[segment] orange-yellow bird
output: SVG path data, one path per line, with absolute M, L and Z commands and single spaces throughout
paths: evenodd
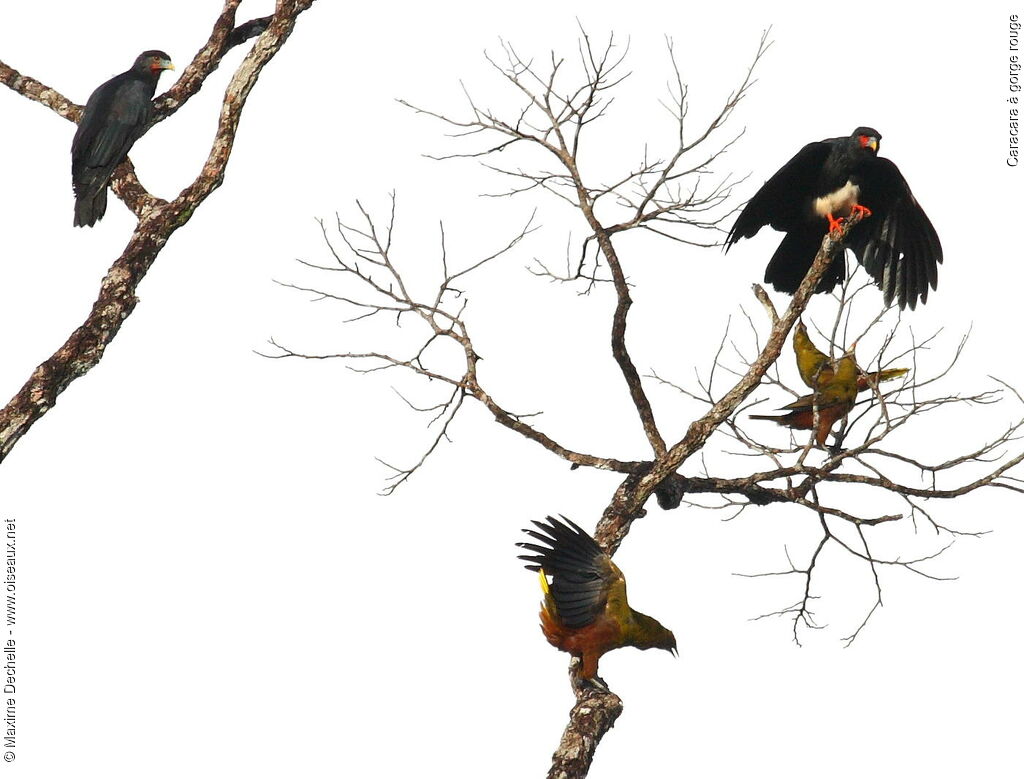
M 544 596 L 540 614 L 542 631 L 551 645 L 582 659 L 581 678 L 590 680 L 596 676 L 600 657 L 606 652 L 620 647 L 631 646 L 641 649 L 657 648 L 676 653 L 676 640 L 673 633 L 656 620 L 631 608 L 627 602 L 625 578 L 613 561 L 584 530 L 568 519 L 547 517 L 547 523 L 533 521 L 540 532 L 528 528 L 523 531 L 546 546 L 522 541 L 516 545 L 536 554 L 518 556 L 528 562 L 525 568 L 539 572 Z
M 833 366 L 829 363 L 815 368 L 810 375 L 816 389 L 814 393 L 799 398 L 781 409 L 789 413 L 781 415 L 750 415 L 751 419 L 768 420 L 793 429 L 806 430 L 815 430 L 815 442 L 822 447 L 834 424 L 848 414 L 855 404 L 858 391 L 858 370 L 854 354 L 854 346 Z M 811 385 L 804 373 L 806 365 L 800 363 L 800 354 L 798 350 L 798 362 L 802 376 Z
M 805 325 L 800 320 L 795 327 L 793 338 L 793 345 L 800 375 L 805 384 L 813 390 L 828 384 L 833 378 L 832 362 L 827 354 L 819 350 L 809 338 Z M 897 378 L 906 374 L 909 369 L 887 369 L 868 374 L 858 369 L 857 390 L 861 392 L 882 382 Z

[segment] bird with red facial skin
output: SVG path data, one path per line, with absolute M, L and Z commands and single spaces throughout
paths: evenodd
M 849 230 L 844 242 L 880 288 L 886 305 L 896 301 L 901 309 L 926 303 L 929 291 L 937 287 L 938 265 L 944 260 L 938 235 L 894 162 L 877 155 L 882 135 L 871 127 L 858 127 L 850 136 L 833 138 L 807 144 L 763 185 L 740 212 L 725 241 L 725 251 L 742 238 L 753 238 L 766 224 L 786 234 L 767 265 L 764 280 L 780 291 L 793 294 L 809 269 L 827 233 L 836 230 L 843 220 L 859 212 L 863 218 Z M 836 256 L 820 281 L 815 292 L 829 292 L 847 276 L 844 257 Z
M 93 91 L 86 104 L 72 144 L 72 181 L 76 200 L 74 226 L 93 226 L 105 213 L 107 201 L 107 187 L 114 170 L 127 156 L 133 145 L 149 127 L 152 114 L 152 100 L 161 72 L 175 69 L 168 55 L 160 50 L 148 50 L 139 55 L 131 69 L 112 78 Z

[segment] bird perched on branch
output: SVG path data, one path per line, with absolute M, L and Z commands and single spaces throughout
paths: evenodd
M 828 355 L 818 349 L 810 339 L 805 326 L 800 320 L 794 329 L 793 344 L 799 373 L 804 383 L 813 390 L 828 385 L 834 378 L 832 362 Z M 908 373 L 908 369 L 887 369 L 871 373 L 865 373 L 858 368 L 857 383 L 857 391 L 862 392 L 883 382 L 898 378 Z
M 659 648 L 676 654 L 676 641 L 673 633 L 656 620 L 631 608 L 627 602 L 625 578 L 613 561 L 584 530 L 568 519 L 547 517 L 547 524 L 537 521 L 532 522 L 541 532 L 529 528 L 523 531 L 546 546 L 522 541 L 516 545 L 536 554 L 518 556 L 528 562 L 527 569 L 539 572 L 544 597 L 540 614 L 542 631 L 551 645 L 582 659 L 581 678 L 591 680 L 596 677 L 599 659 L 604 653 L 620 647 L 633 646 L 640 649 Z
M 114 170 L 127 156 L 133 144 L 147 130 L 152 113 L 152 100 L 161 72 L 175 69 L 168 55 L 160 50 L 149 50 L 139 55 L 131 69 L 112 78 L 97 88 L 88 99 L 72 144 L 72 180 L 76 199 L 74 226 L 92 226 L 105 214 L 107 200 L 107 186 Z
M 942 248 L 935 230 L 894 162 L 877 155 L 882 134 L 870 127 L 859 127 L 848 137 L 833 138 L 807 144 L 763 185 L 743 209 L 726 238 L 725 251 L 742 238 L 752 238 L 765 224 L 786 233 L 766 268 L 764 280 L 780 292 L 794 293 L 812 264 L 827 232 L 834 230 L 853 212 L 860 212 L 864 218 L 851 228 L 845 242 L 882 291 L 887 306 L 896 300 L 901 308 L 927 302 L 928 291 L 937 287 L 937 265 L 942 262 Z M 819 283 L 816 292 L 829 292 L 845 277 L 845 260 L 836 256 Z
M 858 370 L 854 353 L 855 343 L 832 368 L 832 364 L 824 365 L 809 376 L 804 376 L 804 366 L 800 367 L 801 375 L 807 383 L 816 388 L 816 392 L 801 397 L 779 410 L 788 412 L 781 415 L 751 415 L 750 419 L 773 421 L 780 425 L 799 430 L 814 430 L 816 444 L 823 446 L 834 424 L 848 415 L 855 404 L 858 391 Z M 802 353 L 798 350 L 798 365 Z

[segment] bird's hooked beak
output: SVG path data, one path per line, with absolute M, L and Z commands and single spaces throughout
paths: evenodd
M 673 646 L 669 649 L 670 653 L 675 657 L 678 658 L 678 653 L 677 648 Z
M 166 70 L 175 70 L 175 66 L 169 57 L 165 56 L 163 52 L 154 52 L 145 52 L 146 60 L 146 66 L 149 72 L 154 76 L 158 78 L 161 73 Z
M 879 139 L 874 136 L 865 136 L 860 137 L 860 143 L 863 148 L 868 148 L 877 153 L 879 148 Z

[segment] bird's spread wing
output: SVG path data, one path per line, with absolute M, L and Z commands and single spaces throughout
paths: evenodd
M 548 592 L 554 602 L 560 622 L 567 628 L 579 628 L 590 624 L 602 613 L 606 605 L 610 586 L 620 577 L 610 559 L 587 533 L 574 523 L 564 517 L 560 520 L 548 517 L 546 522 L 533 521 L 539 531 L 524 528 L 525 533 L 546 545 L 523 542 L 516 544 L 536 554 L 520 555 L 520 559 L 527 561 L 526 569 L 541 570 L 552 579 Z
M 726 241 L 726 249 L 741 238 L 752 238 L 763 226 L 768 225 L 777 230 L 788 231 L 803 227 L 808 218 L 803 210 L 814 193 L 816 183 L 832 147 L 828 140 L 807 144 L 800 151 L 769 179 L 745 206 L 730 231 Z
M 929 290 L 937 287 L 937 265 L 942 262 L 942 248 L 937 234 L 929 219 L 914 197 L 906 181 L 894 163 L 885 158 L 872 158 L 861 170 L 860 203 L 872 210 L 872 215 L 854 227 L 847 239 L 847 244 L 883 292 L 886 305 L 897 299 L 901 309 L 908 305 L 913 309 L 918 301 L 926 303 Z

